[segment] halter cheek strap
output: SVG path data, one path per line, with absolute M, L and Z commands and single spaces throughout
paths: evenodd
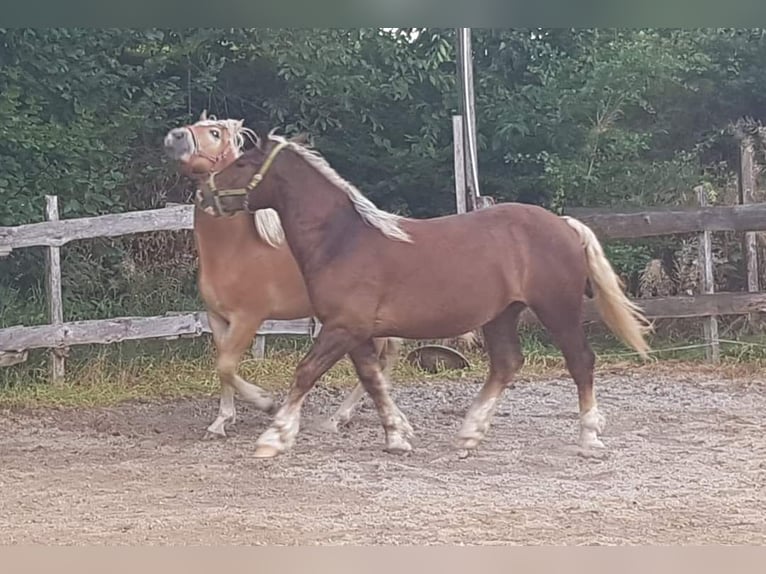
M 227 156 L 230 151 L 230 146 L 228 145 L 225 146 L 224 150 L 215 156 L 209 154 L 203 150 L 200 145 L 196 135 L 194 129 L 189 129 L 194 145 L 194 149 L 195 151 L 194 155 L 199 156 L 211 162 L 215 165 Z
M 211 173 L 204 190 L 200 190 L 200 195 L 204 198 L 211 198 L 218 216 L 227 213 L 221 202 L 221 197 L 244 196 L 242 210 L 250 212 L 254 212 L 249 208 L 248 201 L 249 193 L 255 189 L 261 182 L 270 168 L 279 152 L 290 144 L 287 142 L 279 142 L 269 154 L 259 169 L 244 188 L 239 188 L 217 189 L 215 183 L 215 178 L 216 174 Z

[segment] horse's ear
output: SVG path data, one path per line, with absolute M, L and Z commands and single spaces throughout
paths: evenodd
M 204 108 L 200 115 L 199 121 L 206 121 L 207 119 L 207 110 L 205 109 Z
M 309 143 L 310 139 L 309 133 L 300 133 L 288 139 L 290 142 L 299 144 L 300 145 L 305 145 Z

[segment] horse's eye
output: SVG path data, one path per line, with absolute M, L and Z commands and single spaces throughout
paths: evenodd
M 212 129 L 210 130 L 210 134 L 213 138 L 217 139 L 220 139 L 221 135 L 220 131 L 216 129 Z

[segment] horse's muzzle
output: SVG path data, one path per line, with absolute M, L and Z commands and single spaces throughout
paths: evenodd
M 187 161 L 195 151 L 194 139 L 189 129 L 183 128 L 176 128 L 167 133 L 164 139 L 164 145 L 165 153 L 172 159 L 178 161 Z

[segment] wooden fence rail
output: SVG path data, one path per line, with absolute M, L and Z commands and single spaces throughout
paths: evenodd
M 51 358 L 54 372 L 63 373 L 60 351 L 70 346 L 86 344 L 104 344 L 122 341 L 155 338 L 195 337 L 210 331 L 206 314 L 202 312 L 177 314 L 155 317 L 126 317 L 61 323 L 60 310 L 52 308 L 52 325 L 18 326 L 0 329 L 0 367 L 25 360 L 28 349 L 49 348 L 58 359 Z M 11 227 L 0 227 L 0 256 L 8 255 L 15 249 L 34 247 L 49 247 L 49 283 L 54 294 L 60 284 L 60 269 L 56 265 L 58 248 L 76 240 L 121 236 L 148 232 L 185 230 L 193 228 L 193 207 L 189 205 L 174 205 L 158 209 L 57 221 L 56 199 L 52 198 L 48 200 L 48 221 Z M 602 239 L 634 238 L 682 233 L 725 231 L 766 231 L 766 203 L 752 203 L 747 205 L 704 207 L 685 209 L 658 209 L 634 212 L 598 212 L 574 209 L 569 213 L 591 226 Z M 766 292 L 719 293 L 690 296 L 643 299 L 639 302 L 650 318 L 699 317 L 766 312 Z M 259 336 L 278 334 L 310 335 L 312 322 L 307 319 L 295 321 L 266 321 L 259 331 Z M 589 321 L 599 319 L 591 302 L 587 302 L 585 319 Z
M 106 344 L 132 340 L 194 337 L 211 332 L 205 312 L 169 314 L 155 317 L 124 317 L 101 320 L 76 321 L 64 323 L 61 299 L 61 270 L 59 260 L 59 248 L 73 241 L 98 238 L 113 237 L 149 232 L 189 230 L 193 228 L 193 206 L 175 204 L 164 208 L 65 220 L 58 220 L 58 204 L 56 196 L 46 196 L 47 221 L 11 227 L 0 227 L 0 257 L 9 255 L 16 248 L 47 247 L 46 270 L 48 299 L 51 324 L 35 326 L 16 326 L 0 329 L 0 366 L 7 366 L 26 361 L 30 349 L 45 348 L 51 349 L 51 375 L 54 382 L 60 382 L 64 376 L 64 358 L 68 347 L 87 344 Z M 287 321 L 265 321 L 258 331 L 253 348 L 256 355 L 262 356 L 266 335 L 311 335 L 313 322 L 308 319 Z
M 746 205 L 698 207 L 693 208 L 623 212 L 583 209 L 569 209 L 567 214 L 579 219 L 591 227 L 603 239 L 625 239 L 688 233 L 731 231 L 739 232 L 754 231 L 766 231 L 766 203 L 753 203 Z
M 766 231 L 766 203 L 753 203 L 748 205 L 703 207 L 678 209 L 657 209 L 642 211 L 611 212 L 582 208 L 569 209 L 567 214 L 576 217 L 591 227 L 603 239 L 623 239 L 711 231 Z M 65 220 L 40 222 L 12 227 L 0 227 L 0 255 L 7 255 L 13 249 L 40 246 L 63 246 L 72 241 L 105 237 L 113 237 L 147 232 L 184 230 L 193 228 L 193 208 L 189 205 L 174 205 L 163 208 Z
M 206 312 L 193 312 L 151 317 L 121 317 L 109 319 L 76 321 L 64 323 L 33 326 L 16 326 L 0 330 L 0 351 L 17 352 L 40 348 L 61 348 L 78 345 L 93 344 L 107 344 L 139 339 L 170 339 L 199 336 L 211 332 Z M 313 322 L 308 319 L 282 321 L 265 321 L 258 330 L 258 335 L 270 335 L 289 334 L 310 335 Z
M 73 241 L 78 240 L 120 236 L 147 232 L 184 230 L 193 228 L 193 207 L 189 205 L 173 205 L 163 208 L 64 220 L 39 222 L 12 227 L 0 227 L 0 254 L 7 254 L 13 249 L 40 246 L 62 246 Z

